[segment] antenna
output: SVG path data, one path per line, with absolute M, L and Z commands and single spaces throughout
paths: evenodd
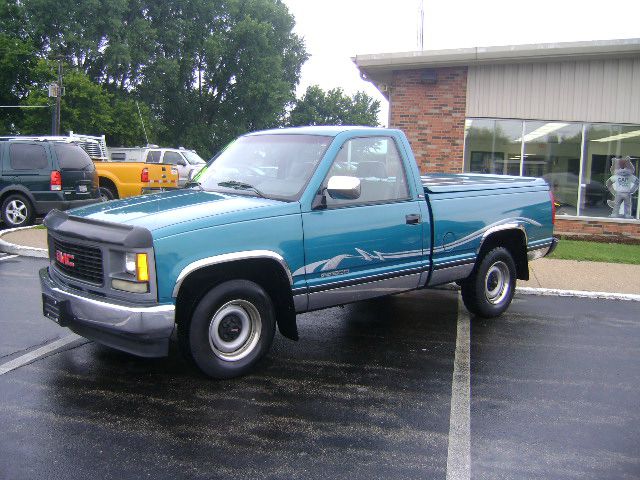
M 424 50 L 424 0 L 419 0 L 420 2 L 419 13 L 418 36 L 417 40 L 418 46 L 420 50 Z
M 136 105 L 138 110 L 139 116 L 143 129 L 144 134 L 145 136 L 146 144 L 148 145 L 149 143 L 145 126 L 140 110 L 139 105 L 137 99 L 136 101 Z

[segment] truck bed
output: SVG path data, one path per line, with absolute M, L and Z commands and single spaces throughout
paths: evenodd
M 543 179 L 530 177 L 483 174 L 463 173 L 465 174 L 430 174 L 421 176 L 421 180 L 425 193 L 441 193 L 499 189 L 519 187 L 544 186 L 546 183 Z

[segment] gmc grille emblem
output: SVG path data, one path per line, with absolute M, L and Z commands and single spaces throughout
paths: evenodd
M 75 265 L 73 261 L 75 257 L 74 256 L 74 255 L 62 252 L 60 250 L 56 250 L 55 255 L 57 261 L 62 264 L 70 267 L 74 267 Z

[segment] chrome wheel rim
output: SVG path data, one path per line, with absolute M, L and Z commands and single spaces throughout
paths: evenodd
M 22 200 L 15 199 L 8 203 L 5 211 L 6 217 L 12 225 L 18 225 L 23 223 L 26 221 L 28 214 L 28 209 L 26 204 Z
M 495 305 L 503 302 L 509 293 L 510 285 L 510 275 L 508 267 L 504 262 L 498 261 L 489 268 L 485 277 L 485 294 L 486 298 L 490 303 Z
M 245 357 L 255 349 L 261 334 L 261 317 L 259 312 L 253 304 L 245 300 L 237 299 L 226 303 L 216 311 L 209 324 L 209 344 L 214 354 L 219 358 L 226 361 L 237 361 Z

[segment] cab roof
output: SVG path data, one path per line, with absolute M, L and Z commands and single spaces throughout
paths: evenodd
M 302 127 L 292 127 L 258 131 L 247 134 L 249 136 L 268 134 L 299 134 L 325 136 L 331 136 L 335 137 L 341 133 L 349 131 L 356 131 L 370 133 L 372 134 L 385 132 L 387 133 L 395 130 L 381 127 L 355 126 L 306 126 Z

